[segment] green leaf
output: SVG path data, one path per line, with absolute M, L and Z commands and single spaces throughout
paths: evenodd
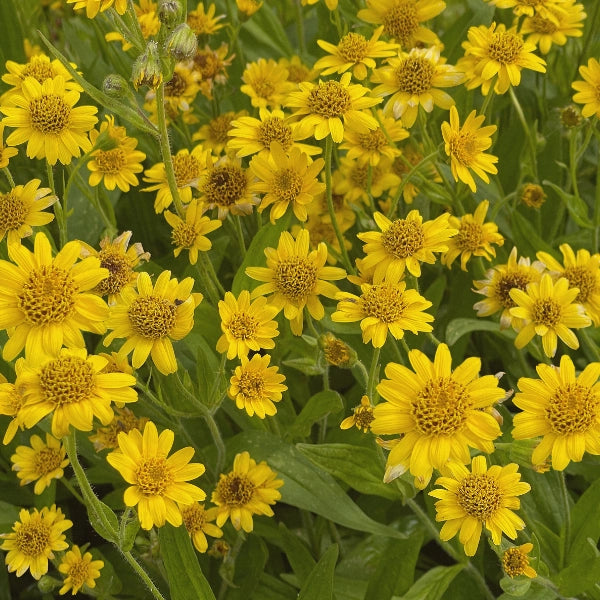
M 591 229 L 594 227 L 593 223 L 589 218 L 589 209 L 584 200 L 577 196 L 567 193 L 560 187 L 548 180 L 544 180 L 543 184 L 554 190 L 564 204 L 573 219 L 579 226 Z
M 308 357 L 301 357 L 299 358 L 290 359 L 282 361 L 282 365 L 288 366 L 297 370 L 307 375 L 319 375 L 324 372 L 324 368 L 317 363 L 314 358 Z
M 167 573 L 171 600 L 188 600 L 192 598 L 196 600 L 216 600 L 208 582 L 202 572 L 188 533 L 184 526 L 176 528 L 168 524 L 159 529 L 160 554 Z
M 140 528 L 140 524 L 138 518 L 131 515 L 129 508 L 122 516 L 121 521 L 121 527 L 119 531 L 119 548 L 126 552 L 132 549 L 134 545 L 135 539 Z
M 97 498 L 91 503 L 87 502 L 87 510 L 90 523 L 96 532 L 106 540 L 116 544 L 119 542 L 117 533 L 119 530 L 119 525 L 117 517 L 111 508 Z M 105 525 L 107 521 L 112 528 L 112 530 Z
M 266 573 L 262 573 L 259 583 L 252 597 L 252 600 L 296 600 L 297 596 L 297 590 L 290 585 Z
M 246 600 L 253 595 L 258 585 L 268 558 L 268 551 L 265 543 L 261 538 L 256 535 L 249 535 L 244 543 L 240 552 L 235 560 L 235 576 L 233 582 L 236 587 L 229 590 L 227 596 L 228 600 Z
M 244 23 L 240 32 L 240 38 L 243 42 L 245 48 L 247 47 L 251 53 L 257 46 L 257 42 L 261 45 L 276 51 L 277 55 L 284 56 L 289 56 L 293 54 L 294 50 L 289 41 L 288 37 L 279 20 L 272 10 L 267 4 L 263 4 L 260 11 L 254 14 L 252 18 Z M 257 52 L 256 59 L 264 55 L 263 50 Z
M 507 339 L 514 340 L 515 334 L 510 330 L 500 330 L 500 326 L 498 322 L 481 319 L 461 318 L 456 318 L 449 322 L 447 326 L 445 336 L 448 346 L 454 345 L 462 336 L 475 331 L 489 331 L 501 335 Z
M 511 596 L 518 597 L 526 596 L 531 586 L 532 580 L 524 575 L 513 578 L 506 576 L 501 579 L 499 583 L 502 590 Z
M 444 566 L 435 567 L 427 572 L 412 585 L 410 589 L 402 598 L 402 600 L 441 600 L 446 590 L 452 581 L 456 576 L 464 568 L 464 564 L 458 564 L 451 567 L 442 567 Z
M 596 543 L 600 537 L 600 516 L 598 513 L 598 507 L 600 504 L 600 480 L 595 480 L 581 496 L 571 511 L 571 537 L 570 548 L 567 557 L 568 564 L 579 562 L 585 549 L 587 539 L 590 538 Z
M 570 565 L 561 571 L 552 578 L 558 587 L 561 594 L 568 596 L 576 596 L 595 586 L 600 579 L 600 555 L 592 560 L 587 559 Z
M 305 437 L 310 435 L 310 431 L 313 424 L 331 413 L 337 413 L 343 410 L 344 406 L 342 398 L 338 392 L 331 390 L 324 390 L 312 396 L 305 405 L 288 431 L 288 438 L 301 437 Z
M 279 528 L 282 546 L 290 564 L 299 581 L 305 581 L 314 568 L 316 563 L 309 550 L 299 537 L 291 532 L 284 523 L 280 523 Z
M 544 239 L 540 237 L 531 224 L 525 217 L 516 211 L 513 211 L 512 216 L 513 237 L 515 238 L 515 242 L 521 253 L 524 256 L 534 257 L 538 251 L 544 251 L 552 254 L 553 250 L 552 246 L 547 243 Z
M 328 548 L 307 578 L 302 587 L 298 596 L 298 600 L 333 600 L 333 580 L 335 565 L 337 561 L 339 550 L 338 545 L 334 544 Z
M 3 501 L 0 501 L 0 533 L 10 532 L 15 522 L 19 520 L 19 509 L 18 507 Z

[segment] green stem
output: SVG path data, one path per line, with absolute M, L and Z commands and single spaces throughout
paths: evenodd
M 583 344 L 590 352 L 593 357 L 594 361 L 600 362 L 600 352 L 597 346 L 591 338 L 585 328 L 582 328 L 578 333 L 580 334 Z
M 225 296 L 226 291 L 222 285 L 218 277 L 211 260 L 207 253 L 201 253 L 201 256 L 204 262 L 210 277 L 221 298 Z
M 200 262 L 197 262 L 195 266 L 204 287 L 209 298 L 211 303 L 215 306 L 217 306 L 219 299 L 218 291 L 215 287 L 213 282 L 206 268 L 201 267 L 206 267 L 204 253 L 200 253 Z
M 15 182 L 8 167 L 3 167 L 3 171 L 12 189 L 15 187 Z
M 559 475 L 561 492 L 561 499 L 563 506 L 564 515 L 565 519 L 564 524 L 564 538 L 560 553 L 560 569 L 564 569 L 567 553 L 569 548 L 571 532 L 571 525 L 570 502 L 564 471 L 560 471 Z
M 296 22 L 299 52 L 301 57 L 304 58 L 306 54 L 306 47 L 304 25 L 304 17 L 300 0 L 296 0 L 295 4 L 296 12 Z
M 578 135 L 578 131 L 574 128 L 570 130 L 569 143 L 569 171 L 571 182 L 571 187 L 575 196 L 579 199 L 580 197 L 578 186 L 577 175 L 576 143 Z
M 66 200 L 63 198 L 64 207 L 61 203 L 56 192 L 56 188 L 54 178 L 53 168 L 46 160 L 47 174 L 49 187 L 51 188 L 53 194 L 56 198 L 56 202 L 54 204 L 54 211 L 59 231 L 59 240 L 61 249 L 66 244 L 68 239 L 67 234 L 66 211 Z
M 373 396 L 375 387 L 375 380 L 377 376 L 381 348 L 375 348 L 373 354 L 372 360 L 368 376 L 366 395 L 368 396 L 369 400 L 372 404 L 375 404 Z
M 205 420 L 209 429 L 215 445 L 217 453 L 215 468 L 216 476 L 218 477 L 222 470 L 225 462 L 226 450 L 224 442 L 217 424 L 212 414 L 208 413 L 205 417 Z
M 63 476 L 60 480 L 65 487 L 82 505 L 86 506 L 85 500 L 83 498 L 67 478 Z
M 358 368 L 363 376 L 365 381 L 365 385 L 369 384 L 368 383 L 369 378 L 369 374 L 364 364 L 359 360 L 358 359 L 354 365 L 354 367 Z
M 481 114 L 486 115 L 488 109 L 492 104 L 495 94 L 494 88 L 490 88 L 482 106 L 481 110 Z
M 165 600 L 164 596 L 163 596 L 142 567 L 135 559 L 130 551 L 122 551 L 121 553 L 127 562 L 131 567 L 135 571 L 145 584 L 148 588 L 156 600 Z
M 536 180 L 538 179 L 537 170 L 537 164 L 536 141 L 532 138 L 531 131 L 526 120 L 523 110 L 512 86 L 509 87 L 509 92 L 512 102 L 527 138 L 531 156 L 533 172 Z
M 246 248 L 244 235 L 241 223 L 241 217 L 238 215 L 230 215 L 230 219 L 233 224 L 235 231 L 239 247 L 243 258 L 246 253 Z

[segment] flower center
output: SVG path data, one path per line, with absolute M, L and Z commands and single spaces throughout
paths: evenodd
M 302 190 L 303 180 L 301 176 L 292 168 L 288 168 L 276 171 L 273 182 L 273 193 L 281 200 L 291 202 L 295 201 Z
M 177 247 L 190 248 L 194 245 L 198 233 L 195 227 L 184 222 L 180 222 L 172 229 L 172 244 Z
M 455 239 L 458 246 L 462 251 L 469 251 L 473 252 L 479 249 L 483 244 L 483 229 L 481 225 L 477 223 L 463 222 Z
M 50 529 L 48 525 L 40 520 L 32 520 L 21 525 L 15 536 L 15 542 L 19 552 L 29 557 L 36 557 L 43 554 L 49 549 L 50 541 Z
M 149 296 L 138 296 L 132 303 L 129 309 L 128 314 L 132 328 L 136 334 L 149 339 L 159 339 L 167 336 L 175 325 L 176 321 L 176 305 L 164 298 Z
M 40 97 L 32 99 L 29 104 L 30 119 L 32 128 L 44 134 L 60 134 L 64 129 L 68 127 L 70 122 L 71 108 L 64 100 L 61 96 L 54 94 L 48 94 Z
M 223 115 L 220 115 L 210 121 L 209 126 L 209 134 L 208 139 L 214 143 L 223 144 L 228 141 L 228 133 L 231 127 L 231 123 L 234 118 L 233 114 L 227 114 Z
M 290 127 L 284 124 L 283 119 L 276 117 L 271 117 L 262 122 L 258 129 L 258 140 L 266 149 L 270 148 L 271 142 L 275 141 L 279 142 L 284 150 L 288 150 L 293 144 L 292 132 Z
M 322 117 L 330 118 L 339 117 L 345 114 L 352 107 L 352 100 L 350 94 L 347 89 L 338 82 L 334 81 L 322 82 L 310 91 L 307 102 L 310 111 Z
M 230 206 L 234 205 L 243 198 L 248 186 L 248 179 L 245 173 L 241 168 L 234 164 L 227 164 L 222 166 L 214 168 L 209 175 L 203 190 L 207 198 L 208 203 L 223 206 Z
M 107 151 L 99 150 L 94 153 L 94 158 L 101 172 L 107 174 L 118 174 L 126 166 L 127 162 L 125 153 L 122 148 L 118 147 Z
M 16 195 L 14 188 L 10 192 L 3 194 L 0 193 L 0 229 L 5 231 L 17 229 L 25 223 L 28 212 L 23 202 L 20 197 Z
M 39 60 L 34 57 L 32 57 L 31 61 L 25 66 L 21 74 L 21 78 L 24 79 L 28 76 L 34 77 L 39 83 L 43 83 L 47 79 L 53 79 L 57 74 L 51 64 L 51 63 L 45 61 Z
M 233 507 L 239 507 L 248 504 L 252 499 L 254 495 L 255 486 L 246 476 L 239 476 L 232 473 L 221 478 L 217 486 L 217 494 L 221 501 L 228 506 Z
M 559 323 L 561 316 L 561 305 L 551 298 L 543 298 L 535 301 L 532 310 L 532 320 L 535 325 L 544 325 L 550 328 L 552 328 Z
M 302 65 L 295 64 L 287 66 L 288 72 L 288 81 L 295 83 L 300 83 L 306 81 L 310 73 L 309 69 Z
M 456 492 L 458 503 L 465 511 L 470 516 L 485 521 L 495 514 L 497 510 L 501 507 L 502 494 L 497 482 L 487 474 L 470 474 L 461 482 Z
M 99 252 L 98 257 L 100 260 L 100 266 L 109 270 L 109 276 L 103 280 L 96 286 L 95 290 L 102 295 L 113 294 L 119 293 L 123 287 L 131 282 L 133 271 L 129 261 L 125 255 L 120 251 L 109 248 L 105 248 Z
M 347 344 L 341 340 L 335 338 L 335 339 L 327 341 L 324 348 L 324 355 L 327 362 L 335 366 L 342 366 L 347 364 L 350 362 L 351 356 Z
M 504 572 L 510 577 L 514 577 L 524 573 L 529 564 L 529 560 L 526 554 L 525 554 L 518 548 L 514 547 L 506 550 L 502 557 L 502 564 Z
M 354 415 L 353 415 L 356 426 L 360 429 L 368 431 L 374 418 L 373 409 L 369 406 L 361 406 L 355 410 Z
M 39 378 L 39 383 L 45 400 L 57 407 L 64 405 L 78 403 L 91 397 L 95 384 L 95 375 L 93 369 L 84 359 L 74 356 L 68 356 L 55 359 L 42 367 Z
M 361 295 L 361 301 L 363 310 L 366 316 L 370 317 L 374 317 L 386 324 L 394 323 L 399 320 L 403 316 L 407 306 L 404 300 L 404 293 L 396 286 L 384 283 L 379 285 L 373 285 L 368 291 Z
M 86 560 L 81 559 L 71 565 L 69 569 L 67 574 L 71 579 L 71 584 L 73 589 L 77 589 L 83 586 L 83 585 L 89 577 L 89 564 Z
M 198 51 L 194 59 L 194 63 L 196 67 L 203 79 L 214 79 L 218 73 L 221 67 L 221 63 L 215 53 L 211 51 Z
M 549 20 L 542 17 L 538 14 L 535 14 L 530 21 L 530 25 L 536 33 L 551 35 L 557 32 L 558 28 L 556 24 Z
M 364 36 L 356 33 L 350 32 L 341 39 L 338 45 L 338 49 L 340 56 L 349 62 L 359 63 L 366 55 L 368 47 L 368 43 Z
M 235 339 L 242 340 L 253 338 L 259 326 L 257 319 L 247 313 L 241 312 L 234 315 L 231 320 L 226 326 L 230 333 Z
M 262 400 L 265 394 L 265 380 L 263 374 L 255 371 L 244 371 L 240 376 L 238 384 L 240 391 L 246 400 L 254 401 L 258 401 Z
M 526 290 L 527 284 L 531 282 L 531 277 L 526 271 L 517 271 L 519 272 L 508 273 L 501 276 L 495 287 L 495 296 L 502 306 L 507 309 L 517 306 L 510 296 L 510 291 L 513 289 Z
M 546 198 L 546 194 L 544 192 L 542 187 L 536 184 L 528 184 L 524 186 L 521 196 L 522 202 L 529 206 L 533 208 L 538 208 L 542 206 Z
M 180 97 L 184 95 L 187 89 L 187 83 L 185 79 L 179 74 L 175 72 L 171 80 L 164 84 L 164 90 L 165 96 L 170 97 Z
M 423 388 L 417 394 L 416 400 L 412 402 L 411 414 L 415 420 L 417 429 L 424 435 L 451 435 L 462 429 L 467 419 L 467 412 L 471 405 L 470 397 L 466 389 L 462 384 L 457 382 L 451 377 L 439 377 L 435 379 L 430 379 Z
M 195 503 L 181 510 L 184 524 L 188 532 L 193 533 L 193 532 L 202 531 L 206 522 L 205 511 L 200 504 Z
M 275 91 L 275 86 L 272 80 L 265 78 L 260 78 L 260 77 L 251 82 L 251 86 L 255 92 L 257 96 L 261 98 L 268 99 Z
M 187 186 L 194 185 L 197 181 L 201 170 L 199 162 L 195 156 L 187 154 L 179 154 L 172 157 L 173 164 L 176 182 L 178 188 L 182 188 Z
M 488 53 L 490 58 L 504 65 L 509 64 L 514 64 L 519 57 L 523 46 L 523 41 L 520 36 L 509 32 L 493 33 L 491 42 L 488 47 Z
M 167 489 L 173 482 L 173 478 L 171 470 L 163 456 L 156 457 L 142 458 L 142 461 L 136 471 L 137 484 L 143 494 L 149 496 L 164 495 Z
M 396 68 L 395 73 L 396 84 L 400 91 L 414 95 L 419 95 L 430 89 L 432 80 L 435 73 L 435 65 L 430 61 L 421 57 L 411 57 L 409 56 Z
M 59 467 L 60 467 L 62 460 L 61 454 L 55 449 L 47 447 L 35 453 L 34 464 L 36 473 L 43 475 L 50 473 Z
M 45 265 L 32 270 L 18 297 L 18 306 L 25 314 L 26 321 L 32 325 L 41 325 L 49 323 L 60 323 L 72 314 L 75 304 L 74 297 L 78 290 L 77 286 L 74 281 L 66 271 L 58 267 Z
M 472 133 L 467 133 L 459 132 L 454 135 L 449 144 L 450 148 L 450 155 L 463 165 L 468 167 L 473 163 L 478 152 L 477 145 L 477 137 Z
M 586 432 L 591 426 L 595 424 L 600 405 L 599 397 L 588 387 L 575 382 L 565 384 L 556 389 L 545 410 L 546 418 L 554 432 L 563 435 Z
M 299 301 L 304 300 L 312 293 L 317 282 L 317 267 L 305 258 L 299 257 L 290 257 L 278 263 L 275 272 L 275 284 L 277 291 L 283 295 L 288 301 Z
M 419 20 L 415 4 L 415 0 L 398 0 L 390 10 L 385 15 L 383 20 L 384 30 L 387 35 L 396 39 L 404 49 L 409 49 L 413 47 L 413 36 L 419 27 Z
M 362 148 L 369 151 L 376 151 L 380 150 L 385 147 L 388 143 L 387 139 L 383 133 L 380 129 L 376 129 L 364 134 L 359 134 L 358 137 L 359 143 Z
M 310 225 L 310 237 L 312 246 L 315 247 L 321 242 L 325 242 L 331 245 L 334 245 L 338 243 L 335 232 L 331 223 L 321 221 Z
M 416 222 L 403 219 L 397 219 L 382 235 L 382 244 L 387 253 L 392 255 L 398 259 L 403 259 L 412 256 L 422 248 L 424 244 L 425 238 L 422 225 Z
M 368 182 L 368 164 L 362 165 L 355 163 L 350 172 L 350 179 L 355 187 L 362 190 L 366 190 Z M 374 179 L 373 175 L 371 179 Z
M 582 303 L 586 302 L 597 287 L 597 283 L 595 273 L 589 269 L 583 266 L 574 266 L 566 269 L 563 275 L 568 281 L 570 287 L 576 287 L 580 290 L 575 302 Z

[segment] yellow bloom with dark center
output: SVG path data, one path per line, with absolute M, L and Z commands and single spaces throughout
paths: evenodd
M 309 251 L 310 239 L 308 231 L 303 228 L 294 239 L 288 231 L 281 234 L 277 249 L 268 247 L 264 251 L 267 258 L 267 267 L 246 267 L 246 274 L 251 278 L 265 283 L 254 289 L 251 295 L 252 299 L 262 295 L 273 294 L 269 302 L 279 310 L 283 309 L 285 318 L 289 319 L 293 335 L 301 335 L 303 328 L 303 313 L 305 306 L 314 319 L 321 320 L 325 314 L 324 308 L 319 299 L 320 295 L 333 299 L 340 290 L 329 281 L 344 279 L 346 275 L 345 269 L 324 266 L 327 260 L 327 248 L 325 243 L 319 244 L 317 250 Z
M 267 416 L 272 416 L 276 414 L 277 410 L 274 402 L 279 402 L 282 398 L 282 392 L 288 389 L 283 383 L 286 379 L 283 374 L 278 373 L 278 367 L 274 366 L 268 367 L 271 356 L 255 354 L 250 360 L 245 356 L 241 356 L 241 365 L 236 368 L 234 373 L 230 380 L 230 386 L 228 393 L 231 399 L 235 401 L 238 409 L 246 411 L 249 416 L 256 415 L 263 420 Z
M 16 148 L 4 145 L 4 133 L 5 125 L 0 123 L 0 169 L 8 167 L 10 159 L 18 154 L 18 150 Z
M 192 504 L 179 506 L 182 516 L 183 522 L 192 540 L 194 546 L 198 552 L 203 553 L 207 552 L 208 546 L 207 535 L 216 538 L 221 538 L 223 534 L 222 530 L 213 523 L 216 518 L 218 510 L 215 506 L 208 509 L 202 504 L 196 502 Z
M 198 2 L 196 9 L 189 11 L 187 17 L 187 23 L 196 35 L 211 35 L 215 33 L 223 27 L 223 24 L 218 23 L 218 21 L 224 18 L 224 14 L 215 16 L 216 8 L 215 4 L 212 2 L 206 11 L 203 2 Z
M 127 0 L 67 0 L 67 4 L 74 4 L 74 10 L 86 8 L 86 16 L 89 18 L 93 18 L 97 16 L 99 12 L 103 12 L 114 7 L 118 14 L 123 15 L 127 9 Z
M 317 78 L 318 72 L 314 68 L 310 68 L 304 63 L 298 55 L 293 55 L 290 57 L 281 57 L 278 61 L 279 64 L 288 70 L 288 81 L 295 83 L 300 83 L 306 81 L 312 81 Z
M 349 204 L 363 203 L 368 206 L 370 202 L 370 198 L 379 199 L 392 189 L 399 185 L 400 179 L 391 169 L 392 160 L 384 155 L 380 155 L 377 165 L 371 167 L 368 161 L 350 158 L 349 153 L 340 159 L 340 167 L 334 173 L 336 193 L 343 195 Z M 369 153 L 372 158 L 375 153 Z M 366 138 L 370 134 L 364 134 Z
M 545 202 L 547 197 L 541 185 L 529 183 L 524 185 L 520 191 L 520 200 L 529 207 L 539 209 Z
M 326 242 L 328 250 L 327 263 L 330 265 L 336 265 L 341 254 L 341 250 L 339 241 L 328 214 L 322 216 L 314 213 L 309 215 L 307 220 L 302 226 L 298 225 L 293 225 L 291 230 L 292 236 L 297 236 L 299 231 L 303 228 L 308 230 L 310 238 L 310 248 L 315 251 L 321 242 Z M 338 227 L 343 235 L 351 226 L 346 222 L 342 222 L 338 221 Z M 352 243 L 344 236 L 344 245 L 347 251 L 352 248 Z
M 0 386 L 0 415 L 12 417 L 6 429 L 2 442 L 5 445 L 9 444 L 13 439 L 19 428 L 24 429 L 23 424 L 19 418 L 20 411 L 25 401 L 24 393 L 24 389 L 16 387 L 14 383 L 9 383 L 2 375 Z M 22 370 L 24 359 L 20 357 L 15 364 L 15 369 L 17 380 Z
M 279 311 L 276 307 L 267 304 L 267 299 L 261 296 L 250 302 L 250 292 L 243 290 L 237 299 L 230 291 L 226 292 L 223 300 L 219 301 L 218 306 L 223 334 L 219 339 L 216 346 L 218 352 L 227 354 L 228 359 L 247 357 L 250 351 L 258 352 L 262 349 L 271 349 L 275 347 L 273 338 L 279 335 L 277 323 L 274 318 Z
M 213 100 L 213 93 L 215 84 L 222 85 L 226 83 L 228 78 L 227 69 L 231 64 L 235 55 L 227 56 L 229 49 L 227 44 L 223 42 L 216 50 L 211 49 L 207 44 L 203 49 L 198 49 L 193 59 L 192 69 L 194 73 L 198 78 L 201 93 L 209 100 Z
M 532 17 L 537 14 L 544 18 L 554 18 L 555 12 L 566 12 L 568 9 L 567 3 L 570 0 L 484 0 L 492 5 L 502 9 L 507 8 L 512 8 L 514 13 L 517 17 L 524 16 Z
M 483 152 L 492 145 L 491 135 L 497 130 L 497 125 L 481 126 L 485 119 L 484 115 L 476 116 L 475 109 L 471 112 L 461 127 L 457 110 L 453 105 L 450 109 L 450 122 L 443 122 L 441 128 L 442 133 L 445 144 L 445 152 L 451 159 L 451 169 L 455 181 L 461 181 L 468 185 L 472 192 L 476 192 L 476 185 L 470 171 L 474 171 L 484 182 L 489 183 L 488 173 L 494 174 L 498 172 L 495 164 L 499 159 L 495 156 Z
M 79 91 L 66 89 L 65 80 L 61 75 L 51 79 L 46 79 L 41 85 L 34 77 L 28 77 L 23 81 L 21 92 L 12 97 L 9 104 L 0 106 L 0 111 L 6 115 L 1 122 L 5 125 L 16 129 L 7 138 L 7 145 L 18 145 L 27 142 L 26 154 L 30 158 L 45 158 L 50 165 L 54 165 L 58 160 L 63 164 L 70 164 L 73 157 L 79 158 L 82 148 L 85 153 L 92 147 L 87 134 L 97 122 L 96 114 L 98 110 L 95 106 L 75 106 L 80 97 Z
M 39 511 L 35 508 L 30 512 L 26 509 L 20 509 L 19 520 L 13 524 L 13 532 L 0 535 L 4 540 L 0 548 L 8 552 L 5 559 L 9 572 L 16 572 L 16 576 L 20 578 L 28 569 L 34 579 L 39 580 L 41 576 L 48 572 L 48 559 L 55 559 L 54 551 L 62 551 L 68 548 L 64 531 L 72 527 L 72 521 L 64 518 L 64 513 L 53 504 L 50 508 L 44 507 Z
M 211 501 L 218 506 L 216 524 L 220 527 L 229 519 L 236 530 L 242 529 L 249 534 L 253 529 L 253 515 L 274 516 L 271 506 L 282 497 L 278 489 L 284 484 L 283 480 L 277 479 L 277 474 L 263 461 L 257 464 L 255 460 L 251 458 L 248 452 L 243 452 L 235 456 L 232 471 L 227 474 L 221 474 L 216 489 L 212 494 Z
M 363 249 L 367 255 L 363 260 L 363 271 L 373 271 L 373 282 L 379 285 L 384 279 L 390 283 L 398 283 L 406 270 L 417 278 L 421 275 L 421 261 L 433 265 L 436 259 L 434 252 L 447 252 L 450 238 L 457 234 L 457 230 L 449 225 L 449 213 L 444 213 L 432 220 L 424 222 L 418 210 L 411 210 L 405 219 L 398 219 L 392 222 L 380 212 L 374 212 L 374 218 L 381 232 L 370 231 L 358 234 L 358 238 L 365 243 Z
M 533 464 L 542 464 L 551 455 L 553 469 L 564 470 L 571 461 L 580 462 L 585 452 L 596 455 L 600 454 L 600 385 L 597 381 L 600 377 L 600 362 L 591 363 L 577 376 L 573 362 L 569 356 L 562 355 L 559 367 L 539 363 L 536 369 L 540 379 L 521 377 L 518 382 L 519 393 L 515 395 L 514 404 L 523 411 L 515 415 L 513 422 L 514 427 L 512 434 L 515 440 L 542 438 L 534 450 L 531 459 Z
M 370 428 L 374 434 L 401 435 L 400 439 L 392 448 L 387 460 L 385 481 L 390 481 L 408 471 L 415 477 L 415 486 L 421 490 L 426 486 L 432 477 L 433 469 L 442 470 L 451 462 L 466 464 L 470 461 L 469 449 L 474 448 L 487 453 L 495 451 L 493 441 L 502 434 L 498 423 L 488 411 L 497 402 L 504 398 L 505 391 L 498 387 L 498 379 L 492 375 L 479 376 L 481 360 L 475 357 L 468 358 L 453 371 L 451 367 L 452 358 L 447 344 L 439 344 L 433 363 L 420 350 L 410 350 L 408 357 L 414 371 L 402 365 L 390 363 L 386 366 L 385 373 L 388 378 L 381 381 L 376 389 L 387 402 L 379 403 L 374 409 L 374 420 Z
M 400 45 L 378 40 L 385 28 L 381 26 L 374 31 L 370 40 L 358 33 L 350 32 L 343 36 L 338 44 L 334 45 L 324 40 L 318 40 L 317 44 L 330 55 L 321 58 L 314 64 L 314 68 L 321 71 L 321 75 L 329 75 L 335 73 L 341 74 L 351 69 L 353 77 L 360 81 L 367 77 L 368 70 L 376 67 L 376 58 L 385 58 L 394 56 Z
M 523 520 L 512 511 L 520 509 L 520 496 L 530 491 L 530 484 L 520 481 L 521 477 L 517 464 L 511 463 L 505 466 L 493 465 L 488 470 L 485 456 L 477 456 L 473 458 L 471 471 L 461 464 L 450 463 L 447 468 L 448 475 L 437 479 L 436 484 L 445 488 L 432 490 L 429 495 L 439 499 L 436 503 L 436 521 L 445 521 L 440 532 L 441 541 L 447 541 L 459 533 L 459 539 L 467 556 L 474 556 L 478 548 L 483 526 L 491 533 L 493 543 L 499 546 L 503 534 L 511 539 L 515 539 L 519 531 L 525 528 Z
M 109 424 L 104 427 L 97 427 L 95 433 L 88 437 L 93 444 L 96 452 L 106 449 L 114 449 L 118 448 L 118 434 L 122 432 L 127 433 L 134 429 L 143 430 L 145 425 L 148 421 L 148 417 L 137 417 L 132 411 L 125 407 L 121 408 L 116 408 L 115 415 Z
M 299 118 L 300 131 L 315 137 L 318 141 L 330 135 L 336 144 L 342 141 L 344 134 L 344 127 L 347 126 L 359 132 L 365 133 L 378 127 L 376 119 L 368 112 L 363 110 L 380 103 L 382 99 L 368 96 L 369 89 L 359 84 L 350 84 L 351 74 L 347 72 L 342 75 L 339 81 L 333 80 L 321 81 L 317 84 L 305 82 L 299 84 L 300 91 L 291 92 L 286 99 L 285 107 L 297 109 L 292 116 Z
M 185 505 L 204 500 L 206 496 L 205 491 L 188 482 L 204 474 L 205 468 L 201 463 L 189 463 L 194 454 L 194 448 L 186 447 L 169 456 L 174 440 L 174 432 L 166 428 L 159 434 L 154 423 L 150 421 L 145 426 L 143 433 L 136 429 L 118 435 L 119 450 L 114 451 L 107 455 L 107 460 L 112 467 L 116 469 L 130 486 L 125 490 L 123 499 L 126 506 L 131 507 L 137 506 L 138 517 L 142 528 L 149 531 L 153 526 L 162 527 L 168 522 L 176 527 L 182 525 L 183 519 L 177 503 Z
M 270 58 L 268 60 L 261 58 L 257 61 L 248 63 L 242 75 L 242 81 L 245 83 L 240 87 L 240 91 L 250 97 L 252 105 L 254 107 L 275 109 L 280 107 L 283 103 L 288 93 L 295 89 L 295 85 L 287 80 L 288 71 L 274 60 Z
M 16 448 L 15 454 L 11 456 L 12 470 L 17 472 L 17 477 L 21 480 L 19 485 L 23 486 L 35 481 L 34 492 L 37 495 L 41 494 L 51 483 L 53 479 L 59 479 L 63 477 L 65 468 L 69 463 L 69 459 L 65 458 L 66 452 L 60 441 L 46 432 L 46 443 L 37 435 L 33 435 L 30 439 L 30 446 L 21 445 Z
M 421 331 L 430 332 L 434 329 L 429 323 L 433 321 L 434 317 L 422 311 L 433 305 L 413 289 L 406 290 L 406 282 L 392 283 L 384 281 L 376 285 L 365 284 L 361 286 L 362 295 L 358 296 L 345 292 L 341 292 L 337 295 L 338 303 L 337 310 L 331 316 L 333 322 L 354 322 L 359 321 L 362 332 L 362 339 L 365 344 L 371 342 L 375 348 L 380 348 L 386 343 L 388 330 L 396 340 L 403 338 L 405 330 L 411 331 L 414 335 Z
M 581 111 L 583 117 L 588 118 L 594 115 L 600 118 L 600 63 L 593 57 L 588 60 L 587 66 L 583 65 L 579 66 L 579 72 L 584 81 L 578 80 L 572 83 L 572 87 L 576 92 L 573 97 L 574 102 L 584 105 Z
M 187 112 L 191 110 L 191 106 L 200 90 L 195 73 L 194 73 L 190 64 L 181 62 L 176 64 L 171 79 L 165 83 L 164 88 L 165 105 L 169 114 L 175 117 L 179 111 Z M 155 100 L 155 91 L 150 91 L 147 97 L 151 100 Z
M 510 309 L 510 315 L 524 320 L 524 325 L 515 339 L 515 346 L 519 349 L 524 347 L 536 335 L 541 336 L 543 349 L 546 356 L 553 357 L 557 349 L 557 338 L 561 339 L 568 347 L 576 350 L 579 346 L 579 341 L 571 329 L 591 326 L 591 320 L 587 315 L 583 306 L 575 301 L 580 293 L 579 288 L 571 288 L 567 279 L 563 276 L 554 283 L 550 275 L 546 273 L 542 277 L 539 283 L 533 282 L 528 284 L 525 291 L 513 288 L 509 293 L 516 306 Z
M 200 127 L 192 137 L 192 141 L 200 141 L 204 149 L 211 152 L 215 155 L 220 155 L 228 144 L 230 140 L 229 136 L 234 127 L 234 121 L 246 115 L 246 111 L 237 112 L 229 111 L 218 115 L 205 124 Z
M 8 246 L 9 257 L 14 263 L 0 260 L 0 328 L 8 330 L 9 338 L 3 349 L 3 359 L 12 360 L 25 348 L 27 356 L 33 359 L 42 352 L 55 355 L 63 345 L 83 348 L 85 345 L 81 330 L 103 333 L 105 329 L 104 320 L 109 312 L 105 302 L 95 294 L 90 293 L 108 274 L 108 270 L 100 267 L 100 262 L 97 258 L 89 257 L 77 262 L 81 251 L 81 242 L 69 241 L 53 259 L 50 242 L 43 233 L 38 233 L 35 238 L 33 253 L 21 245 Z
M 92 553 L 86 552 L 82 555 L 79 546 L 73 545 L 70 550 L 66 553 L 58 567 L 59 572 L 66 575 L 63 586 L 59 589 L 59 594 L 63 595 L 70 591 L 72 595 L 76 594 L 85 586 L 90 589 L 96 588 L 96 581 L 100 576 L 100 571 L 104 566 L 103 560 L 92 560 Z
M 520 575 L 524 575 L 530 578 L 538 577 L 536 571 L 530 566 L 528 554 L 533 550 L 533 544 L 529 543 L 526 543 L 522 545 L 508 548 L 503 554 L 501 559 L 502 567 L 506 575 L 512 578 Z
M 345 418 L 340 424 L 340 428 L 344 430 L 349 429 L 355 426 L 363 433 L 367 433 L 370 432 L 372 420 L 374 419 L 373 408 L 367 395 L 363 395 L 361 399 L 361 404 L 353 409 L 353 415 Z

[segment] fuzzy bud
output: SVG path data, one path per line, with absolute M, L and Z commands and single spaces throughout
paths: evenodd
M 120 75 L 116 74 L 110 74 L 103 80 L 102 88 L 105 93 L 112 98 L 118 99 L 123 98 L 129 95 L 130 91 L 128 82 Z
M 159 5 L 158 10 L 158 16 L 160 21 L 170 29 L 182 22 L 182 6 L 178 0 L 162 0 Z
M 166 47 L 168 54 L 177 61 L 185 60 L 194 57 L 197 50 L 198 44 L 196 35 L 186 23 L 182 23 L 175 28 L 166 41 Z
M 147 86 L 155 90 L 161 83 L 163 78 L 158 50 L 158 46 L 156 42 L 152 41 L 147 44 L 146 51 L 136 59 L 133 66 L 132 75 L 133 84 L 136 90 L 141 86 Z

